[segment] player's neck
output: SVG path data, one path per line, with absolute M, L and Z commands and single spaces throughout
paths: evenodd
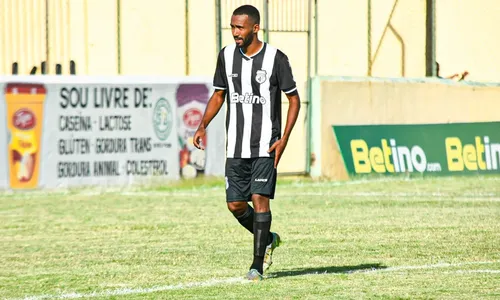
M 263 45 L 263 42 L 257 39 L 257 38 L 252 41 L 252 43 L 245 48 L 242 48 L 243 53 L 247 56 L 251 56 L 260 51 Z

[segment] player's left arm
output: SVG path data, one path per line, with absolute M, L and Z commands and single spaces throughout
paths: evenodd
M 269 150 L 269 152 L 276 151 L 275 155 L 275 159 L 274 166 L 276 168 L 286 147 L 293 128 L 297 120 L 300 109 L 300 98 L 298 92 L 294 91 L 286 95 L 289 101 L 289 108 L 288 108 L 286 124 L 282 138 L 277 141 L 273 144 Z
M 268 151 L 269 152 L 275 151 L 275 158 L 274 167 L 276 168 L 286 147 L 290 136 L 299 114 L 301 104 L 300 103 L 300 99 L 289 61 L 286 55 L 283 54 L 278 64 L 278 79 L 279 87 L 286 95 L 289 101 L 289 110 L 288 108 L 286 123 L 282 138 L 275 142 Z
M 300 103 L 300 99 L 299 95 L 297 91 L 291 93 L 286 95 L 289 101 L 289 106 L 287 114 L 287 118 L 285 127 L 282 139 L 288 141 L 290 135 L 298 117 L 298 116 L 300 109 L 301 104 Z

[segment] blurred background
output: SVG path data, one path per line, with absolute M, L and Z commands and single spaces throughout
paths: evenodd
M 310 80 L 316 76 L 339 76 L 405 78 L 440 77 L 459 81 L 500 82 L 500 56 L 496 54 L 500 46 L 500 36 L 497 31 L 500 26 L 500 1 L 494 0 L 246 0 L 0 0 L 0 74 L 107 75 L 197 76 L 211 78 L 214 72 L 217 53 L 222 47 L 233 42 L 229 26 L 231 12 L 241 4 L 252 4 L 261 11 L 261 29 L 260 38 L 283 50 L 290 58 L 303 103 L 303 108 L 291 140 L 293 150 L 286 154 L 283 173 L 305 173 L 308 168 L 307 118 L 311 96 Z M 286 97 L 282 109 L 287 109 Z
M 299 81 L 306 82 L 308 75 L 374 76 L 393 77 L 419 77 L 430 75 L 428 63 L 432 60 L 439 62 L 441 76 L 468 71 L 467 79 L 477 81 L 500 81 L 500 56 L 494 54 L 500 45 L 500 37 L 496 31 L 500 26 L 500 3 L 495 0 L 318 0 L 118 0 L 0 0 L 0 74 L 43 74 L 115 75 L 122 74 L 152 74 L 174 76 L 212 76 L 217 51 L 226 44 L 232 43 L 229 22 L 232 11 L 239 5 L 251 4 L 260 9 L 262 20 L 260 38 L 273 44 L 289 54 Z M 74 62 L 73 73 L 70 62 Z

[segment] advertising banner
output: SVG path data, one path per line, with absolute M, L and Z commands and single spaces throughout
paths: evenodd
M 375 173 L 381 174 L 424 173 L 444 175 L 461 174 L 500 173 L 500 122 L 485 122 L 480 123 L 425 124 L 417 125 L 375 125 L 333 126 L 333 130 L 348 173 L 352 175 Z
M 5 83 L 3 90 L 6 104 L 5 117 L 9 139 L 3 138 L 7 160 L 6 172 L 9 178 L 6 188 L 17 189 L 28 189 L 91 185 L 125 185 L 156 180 L 179 179 L 179 151 L 177 135 L 176 108 L 176 92 L 177 84 L 92 83 L 31 83 L 24 81 Z
M 178 127 L 177 133 L 180 146 L 180 164 L 181 176 L 184 178 L 193 178 L 205 173 L 206 152 L 196 148 L 193 144 L 193 138 L 195 133 L 201 122 L 206 106 L 211 95 L 208 86 L 202 83 L 186 83 L 179 84 L 176 90 L 177 117 Z M 202 143 L 206 148 L 207 144 L 208 131 Z
M 205 175 L 212 176 L 225 176 L 226 146 L 226 126 L 225 122 L 227 106 L 224 103 L 218 113 L 210 123 L 207 130 L 207 146 L 205 150 L 206 154 Z
M 4 95 L 6 102 L 6 115 L 8 139 L 9 139 L 7 150 L 8 154 L 8 164 L 9 184 L 12 189 L 32 189 L 38 186 L 40 175 L 40 162 L 42 147 L 42 130 L 44 119 L 44 105 L 46 97 L 46 90 L 43 84 L 7 83 L 4 89 Z
M 6 76 L 0 78 L 0 135 L 0 189 L 36 189 L 78 186 L 100 186 L 127 185 L 138 183 L 164 182 L 183 178 L 187 179 L 202 175 L 222 176 L 224 172 L 225 154 L 225 108 L 212 120 L 203 143 L 205 147 L 204 151 L 195 148 L 192 142 L 194 134 L 199 125 L 212 91 L 210 78 L 169 78 L 113 76 L 105 77 L 83 76 Z
M 8 185 L 7 180 L 8 182 L 8 171 L 7 148 L 6 146 L 8 142 L 7 131 L 7 119 L 5 114 L 6 108 L 6 104 L 4 95 L 3 91 L 5 86 L 3 82 L 0 82 L 0 98 L 0 189 L 5 189 Z
M 178 146 L 176 136 L 176 122 L 175 85 L 139 84 L 52 84 L 49 95 L 51 100 L 46 107 L 46 127 L 44 139 L 47 150 L 44 154 L 44 167 L 46 176 L 40 184 L 47 186 L 56 182 L 60 185 L 105 184 L 130 184 L 159 177 L 174 179 L 179 178 L 178 155 Z

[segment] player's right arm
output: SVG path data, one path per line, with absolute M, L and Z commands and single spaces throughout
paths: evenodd
M 217 114 L 222 106 L 224 102 L 225 90 L 216 90 L 211 97 L 208 103 L 201 122 L 194 136 L 193 141 L 194 146 L 200 149 L 204 150 L 204 148 L 200 142 L 204 137 L 206 133 L 206 129 L 211 121 Z
M 216 70 L 214 76 L 213 85 L 215 90 L 208 102 L 207 106 L 204 113 L 202 120 L 194 136 L 193 141 L 194 146 L 200 149 L 204 150 L 204 147 L 202 146 L 201 141 L 204 137 L 206 133 L 206 129 L 213 118 L 216 116 L 223 104 L 228 85 L 226 73 L 225 69 L 224 54 L 224 48 L 219 53 L 217 61 L 217 65 Z

